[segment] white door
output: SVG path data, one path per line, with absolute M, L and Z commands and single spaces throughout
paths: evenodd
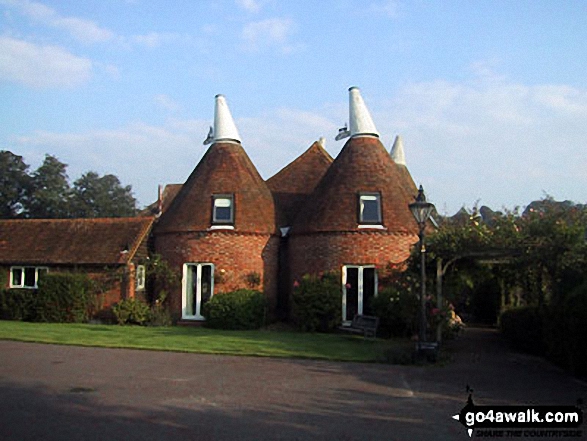
M 182 318 L 190 320 L 204 320 L 202 313 L 202 307 L 213 296 L 213 290 L 214 278 L 213 280 L 214 265 L 209 263 L 186 263 L 183 268 L 182 291 Z

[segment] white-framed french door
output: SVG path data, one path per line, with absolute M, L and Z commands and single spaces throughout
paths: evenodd
M 204 320 L 202 313 L 202 306 L 213 296 L 214 282 L 214 265 L 210 263 L 185 263 L 183 266 L 182 291 L 182 319 L 193 320 Z
M 378 282 L 377 277 L 377 273 L 375 265 L 344 265 L 342 268 L 342 317 L 343 323 L 350 323 L 356 314 L 360 314 L 371 315 L 370 302 L 371 298 L 377 296 L 377 288 Z

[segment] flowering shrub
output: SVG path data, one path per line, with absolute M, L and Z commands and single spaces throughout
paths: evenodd
M 400 291 L 393 287 L 386 287 L 379 291 L 377 297 L 372 299 L 372 307 L 374 315 L 380 318 L 378 334 L 384 337 L 406 337 L 411 336 L 416 333 L 419 303 L 418 297 L 409 291 Z
M 430 306 L 430 303 L 427 304 L 427 308 L 428 328 L 431 335 L 429 337 L 435 340 L 436 336 L 435 333 L 439 325 L 441 328 L 442 336 L 443 340 L 455 338 L 464 330 L 465 326 L 460 317 L 455 313 L 453 304 L 446 302 L 444 306 L 441 308 Z
M 342 313 L 341 291 L 338 274 L 332 273 L 322 273 L 317 275 L 304 275 L 300 281 L 294 281 L 294 287 L 292 301 L 292 309 L 294 320 L 299 329 L 312 332 L 316 331 L 323 332 L 327 332 L 336 328 L 341 323 Z

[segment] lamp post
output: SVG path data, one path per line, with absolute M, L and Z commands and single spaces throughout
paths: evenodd
M 419 340 L 418 347 L 421 348 L 421 344 L 426 341 L 426 281 L 425 258 L 425 249 L 424 240 L 426 224 L 434 208 L 433 204 L 426 201 L 423 188 L 424 187 L 420 186 L 415 202 L 408 205 L 419 226 L 419 243 L 421 259 L 421 286 Z

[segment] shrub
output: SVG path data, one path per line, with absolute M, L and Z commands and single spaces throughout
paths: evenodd
M 394 288 L 388 287 L 378 292 L 378 296 L 371 299 L 371 303 L 374 314 L 380 319 L 378 333 L 383 337 L 405 337 L 413 335 L 417 329 L 417 322 L 419 306 L 418 297 L 408 292 L 400 292 Z
M 294 320 L 299 329 L 312 332 L 316 331 L 325 332 L 335 329 L 340 324 L 342 315 L 341 287 L 337 275 L 332 273 L 328 273 L 323 275 L 306 275 L 302 277 L 301 281 L 294 283 L 294 290 L 292 298 L 292 309 Z
M 172 316 L 168 309 L 164 306 L 160 304 L 156 304 L 151 307 L 149 318 L 146 326 L 171 326 L 173 322 Z
M 69 273 L 50 273 L 43 276 L 39 281 L 39 286 L 35 300 L 34 315 L 33 320 L 43 322 L 78 323 L 88 321 L 94 311 L 95 299 L 92 282 L 87 275 L 83 274 Z
M 573 373 L 580 375 L 587 375 L 587 284 L 583 284 L 570 294 L 565 301 L 564 306 L 564 314 L 566 321 L 566 335 L 565 344 L 566 364 Z
M 203 315 L 206 319 L 206 326 L 219 329 L 237 330 L 256 329 L 260 328 L 264 324 L 266 312 L 266 301 L 264 295 L 259 291 L 244 289 L 240 289 L 236 291 L 214 295 L 203 307 Z
M 122 300 L 112 307 L 112 311 L 120 325 L 132 324 L 143 325 L 149 321 L 151 317 L 151 312 L 149 306 L 145 303 L 135 298 L 130 298 Z
M 34 316 L 35 301 L 37 294 L 36 290 L 26 289 L 5 289 L 0 291 L 0 319 L 9 320 L 31 320 Z
M 512 347 L 516 349 L 538 355 L 544 354 L 543 331 L 541 313 L 539 307 L 531 306 L 515 308 L 504 311 L 501 315 L 499 322 L 501 331 Z

